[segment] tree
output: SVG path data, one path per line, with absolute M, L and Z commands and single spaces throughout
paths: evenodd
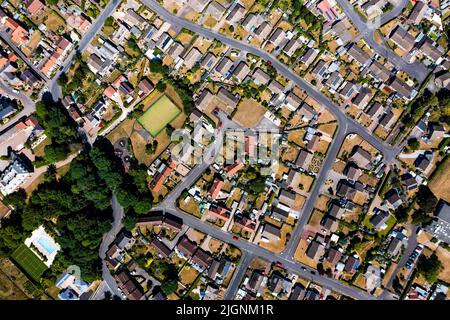
M 439 273 L 442 268 L 442 264 L 441 262 L 435 253 L 434 253 L 429 257 L 424 256 L 426 255 L 421 255 L 418 261 L 417 265 L 417 269 L 419 273 L 423 275 L 428 282 L 433 283 L 437 281 L 437 277 Z
M 122 220 L 125 229 L 130 232 L 135 226 L 137 221 L 136 217 L 128 215 Z
M 430 213 L 434 211 L 437 205 L 438 201 L 438 200 L 431 191 L 428 186 L 422 185 L 421 185 L 417 193 L 417 202 L 422 210 L 426 213 Z
M 415 151 L 419 149 L 420 147 L 420 142 L 416 139 L 418 138 L 412 138 L 408 140 L 408 147 L 413 151 Z
M 21 188 L 15 192 L 4 197 L 2 201 L 5 205 L 14 207 L 16 209 L 14 210 L 19 210 L 23 208 L 26 204 L 25 199 L 27 198 L 27 194 L 23 188 Z
M 156 84 L 155 89 L 158 90 L 160 92 L 164 92 L 166 90 L 167 86 L 167 84 L 162 80 L 161 80 Z
M 177 281 L 173 279 L 168 279 L 170 280 L 164 281 L 161 285 L 161 291 L 167 296 L 175 292 L 178 286 Z

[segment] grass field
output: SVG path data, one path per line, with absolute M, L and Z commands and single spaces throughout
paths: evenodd
M 450 157 L 447 157 L 439 166 L 436 170 L 432 177 L 430 182 L 429 187 L 435 196 L 446 201 L 450 201 L 450 188 L 448 184 L 448 180 L 450 179 Z
M 47 266 L 24 244 L 23 244 L 17 248 L 12 255 L 12 257 L 18 264 L 30 277 L 36 281 L 40 281 L 39 280 L 41 276 L 47 268 Z
M 155 102 L 138 120 L 139 123 L 154 137 L 155 137 L 171 122 L 182 112 L 165 94 Z

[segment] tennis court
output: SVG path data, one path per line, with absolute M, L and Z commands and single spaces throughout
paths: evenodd
M 48 268 L 39 258 L 33 251 L 24 244 L 23 244 L 17 248 L 12 255 L 12 259 L 33 279 L 38 282 L 44 271 Z
M 153 103 L 150 107 L 137 121 L 149 132 L 152 137 L 156 137 L 161 131 L 181 113 L 181 111 L 166 95 L 162 95 L 155 103 Z

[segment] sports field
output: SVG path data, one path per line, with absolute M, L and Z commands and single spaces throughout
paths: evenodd
M 12 255 L 13 260 L 33 279 L 38 282 L 41 276 L 47 268 L 47 266 L 24 244 L 23 244 L 17 248 Z
M 165 94 L 149 107 L 149 109 L 137 120 L 154 138 L 160 132 L 182 112 Z

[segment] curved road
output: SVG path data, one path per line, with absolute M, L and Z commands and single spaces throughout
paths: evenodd
M 35 111 L 35 103 L 31 100 L 29 96 L 21 92 L 16 93 L 0 79 L 0 92 L 2 95 L 6 95 L 13 99 L 19 100 L 23 104 L 23 109 L 19 112 L 7 123 L 3 125 L 0 125 L 0 133 L 14 124 L 16 120 L 20 119 L 25 116 L 28 116 Z
M 270 61 L 280 74 L 291 80 L 319 103 L 327 108 L 336 118 L 340 126 L 347 124 L 348 132 L 342 132 L 343 136 L 334 137 L 338 140 L 347 134 L 353 132 L 358 134 L 383 153 L 388 160 L 393 158 L 397 152 L 397 149 L 392 147 L 381 141 L 370 132 L 365 127 L 355 120 L 349 117 L 340 107 L 336 105 L 316 88 L 295 73 L 269 53 L 242 41 L 239 41 L 222 34 L 203 27 L 179 17 L 176 16 L 169 12 L 154 0 L 140 0 L 159 16 L 170 23 L 190 30 L 210 39 L 216 39 L 230 46 L 238 49 L 261 57 L 263 60 Z
M 374 35 L 377 29 L 400 14 L 407 5 L 410 0 L 400 0 L 400 3 L 395 6 L 394 9 L 387 13 L 382 15 L 380 19 L 380 24 L 374 27 L 362 18 L 349 2 L 348 0 L 336 0 L 339 5 L 343 10 L 346 15 L 353 23 L 361 35 L 367 43 L 375 52 L 384 57 L 389 61 L 397 68 L 405 72 L 416 79 L 421 83 L 425 80 L 429 72 L 427 68 L 421 63 L 417 61 L 413 63 L 409 63 L 395 53 L 386 45 L 383 39 L 383 44 L 380 44 L 375 41 Z
M 113 291 L 112 293 L 118 297 L 122 297 L 115 280 L 112 276 L 107 266 L 105 261 L 106 253 L 108 249 L 115 239 L 122 228 L 123 227 L 122 220 L 124 216 L 124 211 L 123 207 L 119 204 L 115 195 L 113 195 L 112 200 L 113 220 L 111 229 L 108 233 L 104 235 L 103 240 L 100 246 L 99 251 L 99 256 L 102 260 L 102 275 L 103 279 L 107 284 L 109 288 Z

